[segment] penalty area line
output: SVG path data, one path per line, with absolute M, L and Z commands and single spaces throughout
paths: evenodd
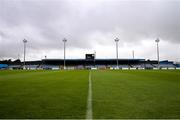
M 87 104 L 86 118 L 87 119 L 92 119 L 93 118 L 92 105 L 92 85 L 91 74 L 91 70 L 90 70 L 89 74 L 89 78 L 88 85 L 89 83 L 88 87 L 88 91 Z

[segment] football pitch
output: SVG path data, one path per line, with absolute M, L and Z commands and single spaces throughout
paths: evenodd
M 84 119 L 88 118 L 101 119 L 140 118 L 153 118 L 180 118 L 180 70 L 90 70 L 83 70 L 51 71 L 46 70 L 30 71 L 15 70 L 15 71 L 6 70 L 4 71 L 0 71 L 0 118 L 15 118 L 19 119 L 22 118 L 26 119 L 35 118 L 37 119 L 42 118 L 56 118 L 69 119 L 73 118 L 78 119 Z

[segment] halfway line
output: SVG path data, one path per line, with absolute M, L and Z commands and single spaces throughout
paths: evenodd
M 89 73 L 89 84 L 88 88 L 89 86 L 88 92 L 87 105 L 86 118 L 87 119 L 92 119 L 93 118 L 92 107 L 92 85 L 91 74 L 91 70 Z

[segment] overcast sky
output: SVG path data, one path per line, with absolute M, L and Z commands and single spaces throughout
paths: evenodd
M 45 55 L 49 58 L 63 58 L 63 44 L 62 39 L 67 38 L 67 58 L 84 58 L 86 53 L 93 53 L 95 50 L 97 54 L 97 58 L 116 58 L 115 44 L 114 40 L 117 36 L 120 39 L 119 44 L 119 58 L 132 58 L 132 51 L 135 50 L 135 58 L 156 59 L 156 47 L 155 40 L 158 36 L 160 40 L 159 47 L 160 45 L 160 59 L 163 60 L 167 59 L 176 61 L 180 61 L 180 0 L 0 0 L 0 59 L 7 59 L 5 58 L 17 59 L 19 54 L 21 61 L 23 57 L 23 43 L 22 41 L 24 38 L 28 40 L 27 47 L 27 60 L 36 60 L 43 59 Z

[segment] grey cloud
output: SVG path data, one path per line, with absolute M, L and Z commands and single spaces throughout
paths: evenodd
M 92 48 L 94 44 L 106 45 L 107 44 L 112 44 L 114 37 L 118 36 L 125 43 L 136 44 L 142 40 L 150 39 L 154 39 L 158 37 L 171 43 L 175 43 L 180 44 L 180 0 L 174 0 L 173 1 L 167 0 L 157 0 L 159 1 L 151 0 L 134 0 L 136 1 L 128 0 L 129 1 L 121 0 L 74 0 L 0 0 L 0 27 L 0 34 L 1 38 L 0 42 L 0 55 L 5 57 L 10 56 L 18 56 L 13 53 L 21 51 L 17 47 L 22 46 L 22 39 L 27 38 L 30 44 L 29 46 L 31 50 L 44 50 L 48 49 L 51 50 L 58 49 L 63 47 L 61 41 L 65 36 L 68 40 L 69 47 L 76 48 Z M 101 35 L 96 38 L 96 33 L 98 33 Z M 10 51 L 6 46 L 11 46 Z M 91 37 L 94 35 L 95 37 Z M 5 41 L 4 43 L 1 41 Z

